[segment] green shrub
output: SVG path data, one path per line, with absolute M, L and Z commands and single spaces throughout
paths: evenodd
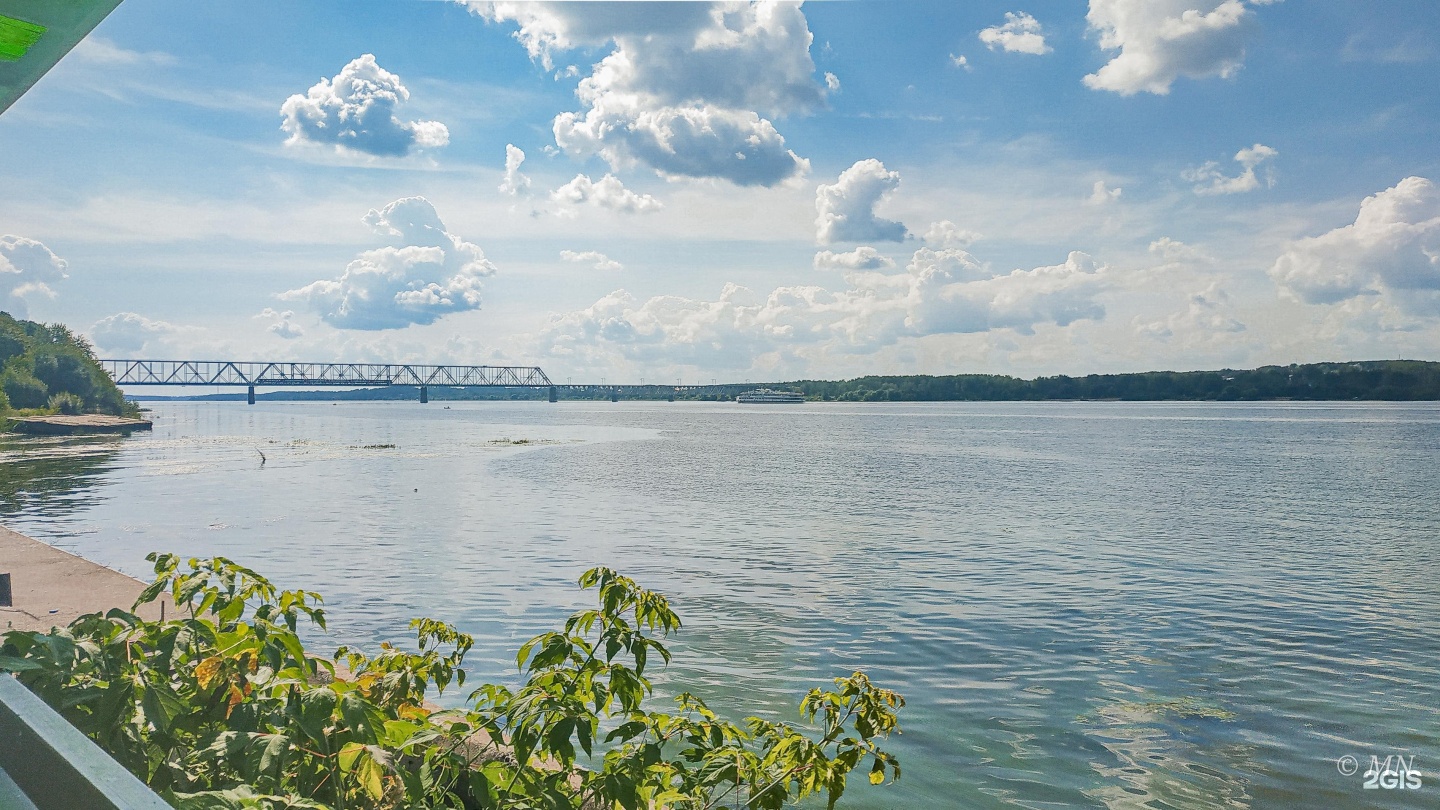
M 70 393 L 59 393 L 50 397 L 47 404 L 47 408 L 54 413 L 69 415 L 77 415 L 85 413 L 85 403 L 80 397 Z
M 278 590 L 257 573 L 223 558 L 189 561 L 186 571 L 174 555 L 150 555 L 157 577 L 131 610 L 168 592 L 181 616 L 156 623 L 119 609 L 81 617 L 64 630 L 6 633 L 0 646 L 0 671 L 8 671 L 177 807 L 336 808 L 709 808 L 722 806 L 772 809 L 807 795 L 825 793 L 832 808 L 846 787 L 847 774 L 868 759 L 870 784 L 900 777 L 899 763 L 877 744 L 898 728 L 896 713 L 905 701 L 859 674 L 836 680 L 836 691 L 810 690 L 799 709 L 814 732 L 753 716 L 740 725 L 720 720 L 699 697 L 682 693 L 672 714 L 647 709 L 649 663 L 671 658 L 661 639 L 681 626 L 665 597 L 603 567 L 588 571 L 579 579 L 582 588 L 597 590 L 597 606 L 522 645 L 516 660 L 526 680 L 516 691 L 493 683 L 473 690 L 466 709 L 436 710 L 424 701 L 428 690 L 464 686 L 463 659 L 474 640 L 449 625 L 429 619 L 415 619 L 416 652 L 384 644 L 374 657 L 343 647 L 330 660 L 307 653 L 296 630 L 302 617 L 323 629 L 326 621 L 318 593 Z

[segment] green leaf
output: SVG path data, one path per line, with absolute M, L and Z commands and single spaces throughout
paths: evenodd
M 13 672 L 18 672 L 40 670 L 46 669 L 46 667 L 40 663 L 28 659 L 5 655 L 0 655 L 0 671 Z
M 283 763 L 289 748 L 289 738 L 283 734 L 266 735 L 266 745 L 259 764 L 260 772 L 278 776 L 278 772 Z
M 606 735 L 605 742 L 608 743 L 619 738 L 623 743 L 645 732 L 647 725 L 644 721 L 631 721 L 620 725 Z
M 135 611 L 142 605 L 155 600 L 161 592 L 165 591 L 168 583 L 163 577 L 145 588 L 137 598 L 130 608 Z M 157 570 L 159 566 L 157 563 Z
M 171 690 L 168 684 L 147 683 L 145 683 L 142 692 L 142 705 L 147 719 L 162 733 L 168 733 L 175 718 L 189 713 L 191 709 L 182 699 Z
M 593 756 L 592 747 L 592 727 L 590 722 L 582 720 L 577 723 L 576 728 L 577 736 L 581 747 L 587 756 Z
M 576 721 L 568 717 L 561 720 L 549 729 L 546 735 L 546 742 L 550 752 L 560 758 L 563 763 L 567 765 L 574 760 L 574 746 L 569 740 L 575 729 Z
M 481 810 L 491 810 L 498 807 L 492 788 L 492 783 L 489 772 L 491 768 L 471 770 L 468 774 L 470 796 Z
M 340 711 L 346 723 L 357 738 L 366 743 L 373 744 L 378 741 L 380 730 L 377 726 L 383 725 L 383 719 L 364 699 L 354 692 L 347 692 L 340 700 Z
M 300 694 L 298 710 L 292 713 L 301 730 L 313 741 L 320 742 L 324 740 L 338 699 L 336 693 L 327 685 L 305 691 Z
M 303 666 L 307 660 L 304 648 L 299 638 L 294 633 L 288 632 L 276 634 L 278 639 L 295 662 Z

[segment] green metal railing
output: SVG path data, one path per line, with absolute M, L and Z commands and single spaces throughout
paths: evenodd
M 11 676 L 0 674 L 0 809 L 13 810 L 168 810 L 168 804 Z

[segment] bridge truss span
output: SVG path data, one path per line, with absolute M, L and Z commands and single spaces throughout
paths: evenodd
M 297 363 L 165 360 L 101 359 L 100 364 L 120 386 L 161 385 L 188 386 L 383 386 L 392 385 L 429 386 L 553 387 L 553 383 L 540 367 L 343 363 Z

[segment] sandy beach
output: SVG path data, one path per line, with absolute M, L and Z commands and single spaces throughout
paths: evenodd
M 0 573 L 10 573 L 14 606 L 0 606 L 0 632 L 11 630 L 48 630 L 55 626 L 65 626 L 82 614 L 104 611 L 117 607 L 128 609 L 147 584 L 140 581 L 0 526 Z M 141 615 L 149 619 L 159 618 L 160 608 L 156 602 L 142 607 Z

